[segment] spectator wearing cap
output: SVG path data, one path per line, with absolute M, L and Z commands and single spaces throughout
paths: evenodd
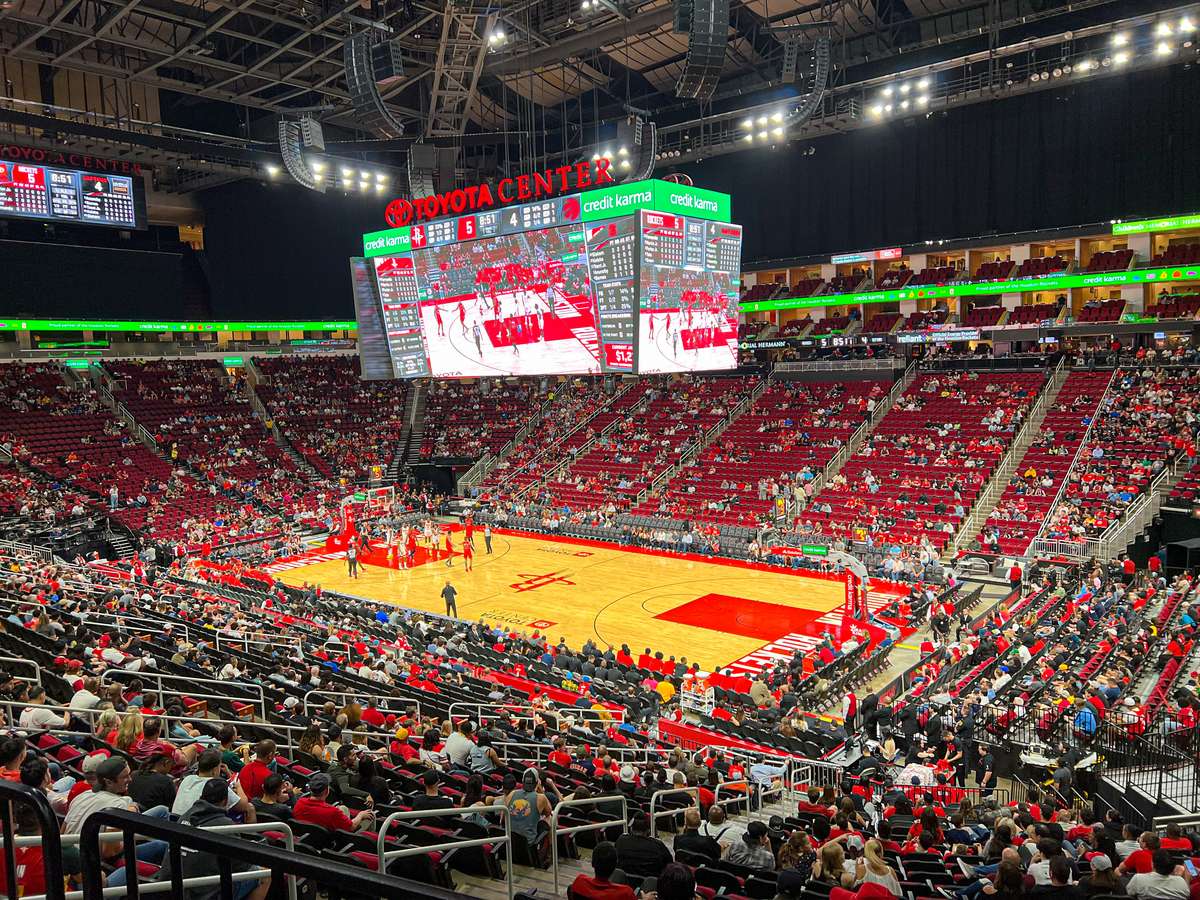
M 1124 887 L 1114 869 L 1111 857 L 1101 853 L 1092 856 L 1090 860 L 1090 872 L 1082 877 L 1077 884 L 1077 891 L 1082 898 L 1089 898 L 1097 895 L 1116 894 L 1124 893 Z
M 770 870 L 774 869 L 775 859 L 770 847 L 767 827 L 765 823 L 756 820 L 750 822 L 741 840 L 730 847 L 726 855 L 729 862 L 754 868 Z
M 508 793 L 503 800 L 510 812 L 511 828 L 513 833 L 522 835 L 536 855 L 549 829 L 547 820 L 552 811 L 552 807 L 543 790 L 537 771 L 530 767 L 523 774 L 521 785 Z
M 309 779 L 306 793 L 298 799 L 293 810 L 293 816 L 296 821 L 305 822 L 323 827 L 333 831 L 358 831 L 374 822 L 374 812 L 370 810 L 363 810 L 351 818 L 346 808 L 335 805 L 328 800 L 332 786 L 332 781 L 327 773 L 317 773 Z
M 143 810 L 128 793 L 132 777 L 129 765 L 123 757 L 110 757 L 98 765 L 95 770 L 96 783 L 92 792 L 82 794 L 71 802 L 61 830 L 65 834 L 78 834 L 85 819 L 94 812 L 105 809 L 121 809 L 155 818 L 166 819 L 170 813 L 164 805 Z M 149 841 L 138 845 L 136 855 L 138 860 L 158 864 L 166 854 L 167 844 L 162 841 Z M 106 859 L 118 858 L 124 853 L 121 841 L 104 841 L 101 846 Z M 123 867 L 108 877 L 108 886 L 125 885 L 125 871 Z
M 617 849 L 612 842 L 601 841 L 593 850 L 591 859 L 595 875 L 590 876 L 582 873 L 576 877 L 570 888 L 570 895 L 585 900 L 633 900 L 635 893 L 629 885 L 613 883 L 612 878 L 617 871 L 618 857 Z
M 423 793 L 414 796 L 409 805 L 415 810 L 446 809 L 454 806 L 453 801 L 447 796 L 441 795 L 439 791 L 440 785 L 440 776 L 436 770 L 429 769 L 422 776 Z
M 673 860 L 671 852 L 662 841 L 651 835 L 651 821 L 649 815 L 639 813 L 633 817 L 630 826 L 630 832 L 618 838 L 616 845 L 619 867 L 628 874 L 645 877 L 657 877 Z

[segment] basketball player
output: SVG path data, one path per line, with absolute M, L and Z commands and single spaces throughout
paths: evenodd
M 452 536 L 448 529 L 445 533 L 445 540 L 446 566 L 451 568 L 453 555 Z
M 474 551 L 473 545 L 469 542 L 464 542 L 463 546 L 464 566 L 466 572 L 472 572 Z
M 437 329 L 437 333 L 440 337 L 444 336 L 444 327 L 439 305 L 434 306 Z
M 406 563 L 405 568 L 413 568 L 415 565 L 415 561 L 417 546 L 417 528 L 411 527 L 408 531 L 406 542 Z
M 460 326 L 464 337 L 467 336 L 468 332 L 466 324 L 466 316 L 465 305 L 461 300 L 458 305 L 458 317 L 460 322 Z

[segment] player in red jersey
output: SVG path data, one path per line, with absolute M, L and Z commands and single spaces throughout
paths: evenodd
M 472 571 L 474 551 L 472 543 L 464 542 L 463 547 L 464 564 L 465 570 L 468 572 Z
M 447 568 L 452 566 L 453 547 L 452 542 L 452 536 L 450 532 L 446 530 L 444 542 L 446 564 Z
M 467 328 L 465 323 L 466 317 L 465 304 L 460 301 L 458 305 L 458 316 L 463 334 L 465 337 L 467 334 Z
M 417 529 L 414 527 L 409 530 L 406 543 L 406 563 L 405 568 L 411 568 L 415 566 L 415 561 L 417 546 Z
M 444 336 L 444 332 L 443 321 L 439 306 L 435 304 L 435 318 L 437 326 L 437 332 L 438 336 Z

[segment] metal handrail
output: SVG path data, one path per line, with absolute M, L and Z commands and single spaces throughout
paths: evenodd
M 514 892 L 513 878 L 511 812 L 503 803 L 476 807 L 459 807 L 446 809 L 403 811 L 390 814 L 377 829 L 377 855 L 380 873 L 385 874 L 388 860 L 462 848 L 504 844 L 506 857 L 505 873 L 508 898 L 512 900 Z M 476 814 L 499 814 L 504 828 L 504 837 L 490 836 L 484 838 L 455 841 L 390 851 L 386 850 L 386 840 L 387 832 L 393 822 L 402 820 L 451 817 L 460 818 Z
M 337 691 L 314 689 L 304 694 L 302 705 L 305 715 L 310 715 L 310 704 L 315 710 L 318 704 L 310 703 L 309 698 L 315 696 L 323 696 L 342 700 L 344 706 L 352 702 L 359 702 L 360 697 L 370 695 L 370 691 Z M 407 715 L 415 710 L 416 717 L 420 718 L 420 706 L 419 701 L 390 696 L 383 692 L 392 687 L 388 685 L 380 685 L 381 691 L 378 695 L 381 700 L 398 700 L 404 702 L 405 709 L 392 709 L 391 707 L 377 706 L 378 710 L 386 714 L 402 714 Z
M 450 704 L 448 708 L 446 719 L 453 722 L 457 710 L 475 710 L 477 719 L 481 721 L 499 719 L 502 712 L 514 713 L 528 711 L 530 715 L 513 715 L 514 719 L 533 721 L 535 715 L 550 715 L 556 717 L 569 715 L 581 720 L 608 723 L 624 723 L 625 709 L 599 711 L 573 707 L 561 709 L 542 709 L 529 705 L 505 705 L 499 708 L 496 704 L 467 701 L 458 701 Z M 483 715 L 486 710 L 489 714 Z
M 675 814 L 679 810 L 675 809 L 656 811 L 657 801 L 661 798 L 669 795 L 690 794 L 695 798 L 696 809 L 700 807 L 699 787 L 684 787 L 659 790 L 653 793 L 649 802 L 649 815 L 652 835 L 657 832 L 657 820 L 662 817 Z
M 624 793 L 592 799 L 570 800 L 561 800 L 552 810 L 550 822 L 551 854 L 551 863 L 555 897 L 560 896 L 558 837 L 577 833 L 604 830 L 620 826 L 623 835 L 628 832 L 628 801 Z M 619 801 L 621 808 L 620 822 L 608 821 L 579 826 L 573 826 L 560 829 L 558 825 L 560 811 L 565 808 L 589 807 L 595 809 L 596 804 L 614 800 Z
M 718 783 L 714 791 L 714 805 L 726 806 L 732 804 L 745 803 L 745 814 L 749 815 L 751 809 L 752 783 L 745 779 Z M 732 793 L 737 788 L 744 788 L 738 795 L 723 800 L 719 799 L 722 788 Z
M 40 684 L 42 683 L 42 670 L 41 666 L 31 660 L 22 657 L 0 656 L 0 666 L 5 666 L 9 664 L 14 664 L 32 667 L 35 676 L 31 679 L 27 677 L 14 675 L 13 677 L 19 680 Z
M 372 896 L 386 896 L 396 900 L 415 900 L 422 899 L 457 900 L 463 895 L 440 888 L 386 875 L 326 858 L 297 853 L 266 845 L 232 839 L 228 836 L 145 816 L 121 809 L 109 808 L 92 813 L 83 821 L 80 846 L 83 877 L 83 897 L 96 898 L 103 896 L 100 844 L 101 829 L 116 829 L 124 836 L 125 864 L 130 872 L 136 871 L 135 845 L 132 839 L 135 834 L 168 842 L 172 880 L 164 883 L 173 896 L 183 896 L 182 848 L 215 855 L 220 872 L 216 877 L 223 896 L 231 896 L 233 882 L 232 863 L 238 861 L 269 870 L 273 878 L 280 875 L 310 879 L 323 886 L 337 885 L 344 892 Z M 146 888 L 133 878 L 124 889 L 132 900 L 136 900 Z M 48 900 L 62 900 L 62 894 L 49 895 Z

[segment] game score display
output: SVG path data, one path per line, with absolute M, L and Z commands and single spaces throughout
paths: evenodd
M 364 347 L 363 377 L 389 377 L 383 345 L 393 378 L 705 371 L 734 368 L 737 363 L 737 301 L 742 235 L 740 226 L 645 210 L 600 221 L 581 222 L 579 196 L 568 196 L 412 226 L 410 249 L 361 261 L 354 281 L 361 333 L 364 318 L 379 336 L 368 363 Z
M 0 215 L 56 222 L 64 222 L 132 229 L 146 227 L 145 198 L 139 180 L 129 176 L 70 169 L 0 159 Z

